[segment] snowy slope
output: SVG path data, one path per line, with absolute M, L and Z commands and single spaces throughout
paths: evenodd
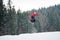
M 36 33 L 28 34 L 30 33 L 25 34 L 15 35 L 14 36 L 10 35 L 0 36 L 0 40 L 60 40 L 60 32 L 47 32 L 43 33 Z

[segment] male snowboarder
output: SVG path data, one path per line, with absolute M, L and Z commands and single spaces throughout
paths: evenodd
M 36 12 L 34 12 L 30 14 L 29 17 L 31 22 L 34 23 L 35 21 L 35 16 L 36 16 L 40 15 Z

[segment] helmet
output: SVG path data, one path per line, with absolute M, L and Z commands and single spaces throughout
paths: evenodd
M 33 13 L 36 14 L 36 12 Z

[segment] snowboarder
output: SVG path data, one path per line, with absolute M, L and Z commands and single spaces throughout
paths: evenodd
M 40 15 L 36 12 L 34 12 L 30 14 L 29 17 L 31 22 L 34 23 L 35 21 L 35 16 L 36 16 Z

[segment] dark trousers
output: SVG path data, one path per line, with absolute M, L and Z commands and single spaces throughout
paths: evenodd
M 33 16 L 31 16 L 31 22 L 35 22 L 35 17 Z

